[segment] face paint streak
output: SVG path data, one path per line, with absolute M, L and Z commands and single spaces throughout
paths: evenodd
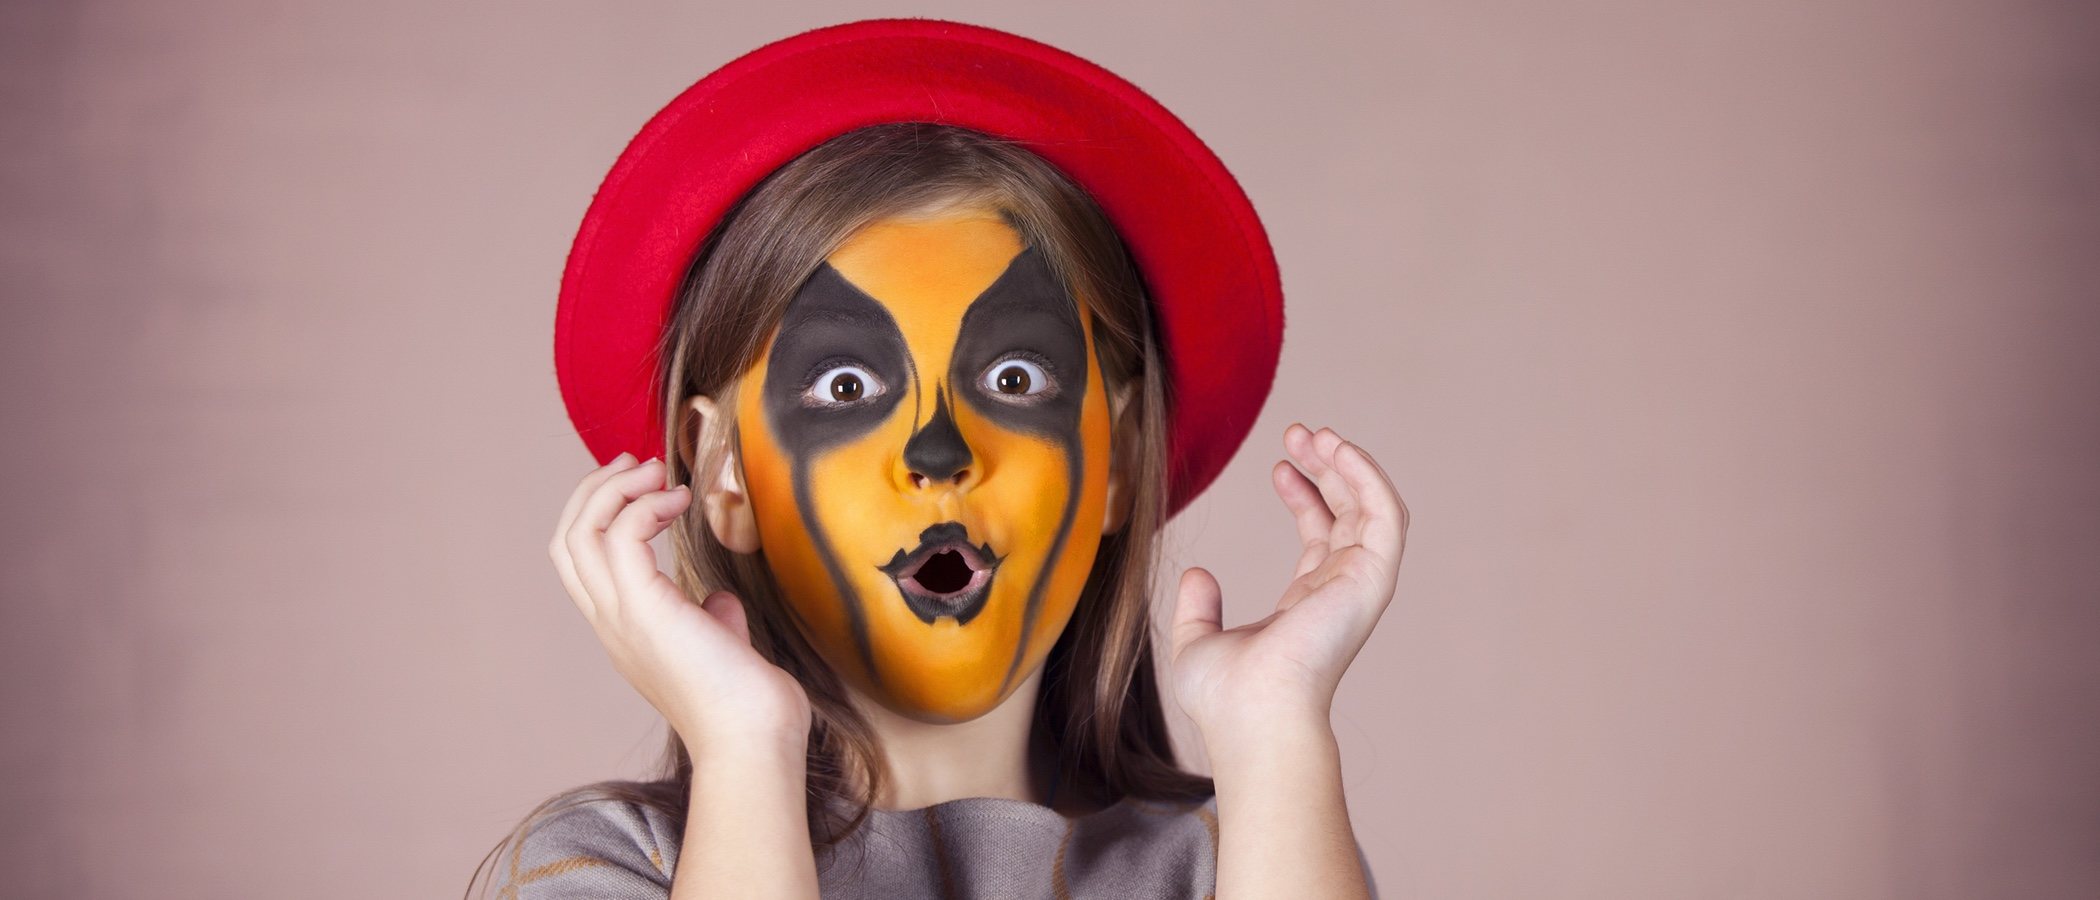
M 798 455 L 792 462 L 792 479 L 797 507 L 805 528 L 815 548 L 839 594 L 840 600 L 848 615 L 851 632 L 857 652 L 873 685 L 879 688 L 883 685 L 882 675 L 875 665 L 860 597 L 848 580 L 825 533 L 818 523 L 817 514 L 810 501 L 809 476 L 809 462 L 806 456 Z
M 1058 528 L 1047 556 L 1030 590 L 1020 629 L 1020 637 L 1000 690 L 1002 694 L 1010 687 L 1024 658 L 1047 584 L 1062 556 L 1064 545 L 1072 527 L 1083 477 L 1084 450 L 1076 439 L 1067 442 L 1068 481 L 1070 485 Z
M 919 416 L 922 411 L 922 405 L 923 393 L 915 358 L 907 345 L 904 355 L 904 360 L 912 382 L 912 390 L 911 394 L 914 407 L 912 422 L 916 423 L 921 421 Z
M 1021 636 L 1001 688 L 1002 693 L 1010 686 L 1024 655 L 1047 583 L 1062 555 L 1064 544 L 1073 522 L 1084 468 L 1084 454 L 1083 443 L 1075 433 L 1064 442 L 1068 452 L 1068 479 L 1073 488 L 1068 494 L 1060 524 L 1048 556 L 1030 591 L 1025 614 L 1021 624 Z M 1093 354 L 1095 365 L 1101 368 L 1100 345 L 1096 341 Z
M 739 423 L 731 423 L 728 441 L 734 449 L 735 457 L 740 466 L 747 453 L 744 441 L 743 426 Z M 781 604 L 796 627 L 804 634 L 811 634 L 809 621 L 794 604 L 790 603 Z M 763 531 L 760 504 L 752 503 L 749 508 L 756 528 Z M 738 474 L 739 480 L 748 485 L 749 481 L 740 470 Z M 802 511 L 804 518 L 807 519 L 807 511 Z

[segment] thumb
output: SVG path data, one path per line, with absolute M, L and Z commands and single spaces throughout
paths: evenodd
M 747 616 L 740 599 L 732 592 L 721 590 L 709 594 L 701 604 L 702 609 L 724 626 L 741 641 L 748 645 L 750 640 Z
M 1213 575 L 1203 568 L 1193 567 L 1185 570 L 1180 581 L 1172 618 L 1171 633 L 1172 654 L 1178 658 L 1185 647 L 1195 640 L 1221 630 L 1222 603 L 1221 588 Z

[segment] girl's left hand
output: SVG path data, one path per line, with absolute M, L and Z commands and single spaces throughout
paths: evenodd
M 1276 491 L 1295 519 L 1302 550 L 1294 575 L 1270 616 L 1228 629 L 1221 629 L 1222 598 L 1217 580 L 1203 568 L 1189 568 L 1181 579 L 1171 630 L 1171 676 L 1179 702 L 1212 744 L 1220 736 L 1301 723 L 1324 728 L 1336 685 L 1393 597 L 1410 517 L 1390 479 L 1368 454 L 1325 427 L 1315 434 L 1296 424 L 1285 430 L 1284 443 L 1291 460 L 1278 462 L 1271 473 Z

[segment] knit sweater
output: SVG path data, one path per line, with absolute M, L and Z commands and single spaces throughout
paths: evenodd
M 1199 804 L 1168 804 L 1129 799 L 1071 820 L 1047 807 L 1019 800 L 980 797 L 952 800 L 914 811 L 871 810 L 868 820 L 837 850 L 817 855 L 821 896 L 878 900 L 981 898 L 1064 900 L 1144 898 L 1208 900 L 1214 892 L 1218 833 L 1215 796 Z M 657 810 L 624 801 L 600 800 L 566 809 L 538 823 L 514 851 L 500 858 L 494 880 L 499 900 L 546 900 L 589 897 L 610 900 L 667 900 L 682 838 Z

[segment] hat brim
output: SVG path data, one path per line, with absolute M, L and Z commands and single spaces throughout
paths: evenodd
M 876 19 L 814 29 L 756 49 L 699 80 L 655 115 L 624 150 L 595 194 L 572 245 L 562 282 L 555 331 L 556 376 L 573 425 L 600 464 L 627 450 L 644 459 L 661 454 L 664 442 L 654 356 L 692 258 L 716 222 L 770 172 L 830 138 L 870 124 L 915 121 L 949 124 L 1014 139 L 1061 170 L 1091 195 L 1128 246 L 1151 299 L 1171 384 L 1169 512 L 1177 512 L 1214 480 L 1249 432 L 1271 386 L 1280 352 L 1283 324 L 1282 289 L 1272 249 L 1249 199 L 1225 167 L 1185 124 L 1137 87 L 1087 60 L 1045 44 L 989 28 L 931 19 Z

